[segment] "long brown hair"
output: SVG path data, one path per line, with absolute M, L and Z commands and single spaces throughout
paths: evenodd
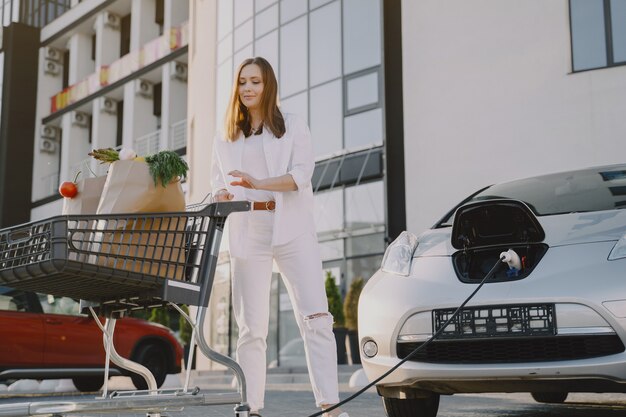
M 246 106 L 241 102 L 239 94 L 239 79 L 243 68 L 248 65 L 255 64 L 260 68 L 264 85 L 260 105 L 263 125 L 271 131 L 276 138 L 281 138 L 286 131 L 284 118 L 278 107 L 278 83 L 274 72 L 271 66 L 267 60 L 261 57 L 245 59 L 239 66 L 234 79 L 231 96 L 225 118 L 225 132 L 227 140 L 232 142 L 238 139 L 240 132 L 243 132 L 246 137 L 252 133 L 250 114 Z

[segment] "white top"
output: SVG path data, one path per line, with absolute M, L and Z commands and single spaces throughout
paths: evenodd
M 293 114 L 284 114 L 286 131 L 282 138 L 276 138 L 269 129 L 260 135 L 269 177 L 275 177 L 287 174 L 292 176 L 297 186 L 297 191 L 272 192 L 276 204 L 272 242 L 272 246 L 286 244 L 303 233 L 316 233 L 313 211 L 314 203 L 311 180 L 315 166 L 310 132 L 305 120 Z M 233 170 L 247 171 L 243 164 L 243 149 L 247 140 L 241 136 L 236 141 L 229 141 L 219 132 L 214 141 L 211 180 L 213 191 L 225 188 L 234 195 L 234 200 L 247 200 L 244 188 L 229 185 L 235 179 L 227 174 Z M 246 256 L 245 242 L 248 237 L 248 216 L 244 213 L 234 213 L 228 216 L 229 226 L 229 243 L 231 256 L 242 258 Z
M 269 174 L 264 152 L 263 143 L 265 128 L 263 133 L 256 135 L 254 134 L 246 138 L 239 139 L 244 141 L 242 157 L 242 170 L 257 179 L 264 179 L 269 177 Z M 268 201 L 275 200 L 272 191 L 250 189 L 245 188 L 245 198 L 250 201 Z

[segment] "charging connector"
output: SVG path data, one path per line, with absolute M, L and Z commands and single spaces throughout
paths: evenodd
M 511 249 L 500 254 L 500 259 L 504 262 L 508 264 L 509 269 L 513 269 L 522 270 L 522 264 L 521 260 L 519 256 L 516 252 Z

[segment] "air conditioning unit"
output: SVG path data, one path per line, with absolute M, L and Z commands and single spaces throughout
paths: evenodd
M 45 59 L 44 62 L 44 73 L 50 75 L 54 76 L 58 76 L 61 72 L 62 66 L 58 63 L 49 59 Z
M 59 49 L 52 47 L 49 46 L 44 48 L 44 58 L 51 61 L 57 62 L 57 63 L 61 61 L 62 57 L 62 53 Z
M 108 11 L 104 11 L 103 15 L 104 19 L 104 25 L 109 28 L 119 30 L 121 26 L 121 18 L 117 15 Z
M 88 128 L 89 126 L 89 114 L 84 112 L 78 111 L 73 111 L 70 116 L 72 125 L 77 126 L 83 128 Z
M 100 97 L 99 100 L 100 107 L 100 111 L 106 113 L 114 115 L 118 114 L 117 113 L 117 101 L 108 97 Z
M 136 79 L 135 82 L 135 94 L 138 95 L 142 96 L 146 98 L 152 98 L 153 96 L 153 85 L 151 82 L 144 80 L 140 79 Z
M 42 137 L 39 142 L 39 150 L 42 152 L 50 153 L 54 153 L 56 152 L 58 147 L 58 143 L 56 141 L 46 138 Z
M 171 78 L 179 80 L 183 82 L 187 82 L 188 74 L 188 64 L 179 62 L 173 60 L 170 64 L 170 70 Z
M 54 141 L 58 141 L 60 138 L 60 128 L 56 126 L 50 125 L 42 125 L 40 129 L 40 134 L 41 138 L 45 139 L 49 139 Z

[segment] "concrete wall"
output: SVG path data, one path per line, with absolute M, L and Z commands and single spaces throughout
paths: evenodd
M 462 198 L 482 186 L 509 179 L 599 164 L 624 162 L 626 123 L 626 67 L 617 67 L 572 74 L 568 0 L 551 1 L 479 0 L 468 2 L 461 0 L 404 0 L 402 4 L 404 121 L 406 170 L 407 229 L 417 232 L 429 227 Z
M 188 123 L 187 159 L 190 166 L 188 185 L 187 203 L 197 203 L 203 200 L 210 190 L 210 171 L 213 139 L 216 129 L 215 115 L 216 111 L 215 97 L 216 81 L 215 73 L 216 61 L 216 19 L 216 9 L 217 1 L 190 0 L 189 24 L 190 36 L 188 56 L 188 82 L 190 86 L 187 97 Z M 198 351 L 196 363 L 197 369 L 203 369 L 222 368 L 204 356 Z M 205 323 L 204 329 L 206 336 L 211 334 L 213 318 L 209 309 Z M 195 314 L 195 307 L 190 313 Z
M 216 9 L 217 1 L 210 1 L 190 0 L 190 42 L 188 54 L 189 63 L 188 70 L 188 82 L 191 87 L 188 92 L 188 138 L 187 152 L 190 169 L 188 203 L 200 202 L 210 190 L 210 183 L 209 179 L 212 145 L 216 129 L 215 111 L 216 101 L 216 80 L 215 76 L 216 58 Z

